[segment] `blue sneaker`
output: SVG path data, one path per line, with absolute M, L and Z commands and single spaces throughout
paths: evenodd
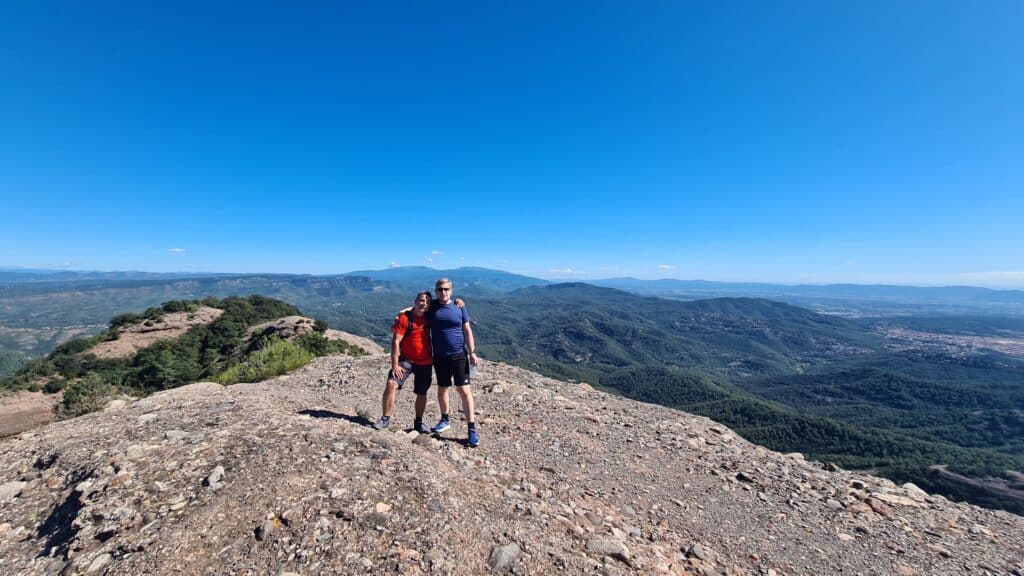
M 416 426 L 415 431 L 421 434 L 430 434 L 431 430 L 425 423 L 421 422 Z
M 431 432 L 436 433 L 440 433 L 445 431 L 450 428 L 450 423 L 448 418 L 442 417 L 435 426 L 431 428 Z
M 390 424 L 390 417 L 383 416 L 372 426 L 378 430 L 383 430 L 388 428 Z
M 468 431 L 468 447 L 478 447 L 480 443 L 478 435 L 475 428 Z

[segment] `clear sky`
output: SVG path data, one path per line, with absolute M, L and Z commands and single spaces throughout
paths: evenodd
M 5 2 L 0 30 L 0 266 L 114 270 L 333 273 L 392 265 L 486 266 L 548 278 L 636 277 L 797 282 L 875 282 L 1024 287 L 1024 1 L 772 2 L 470 2 Z

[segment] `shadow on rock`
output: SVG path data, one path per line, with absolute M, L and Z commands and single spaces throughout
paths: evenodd
M 38 530 L 38 538 L 47 538 L 38 557 L 46 557 L 51 555 L 51 549 L 56 548 L 53 557 L 65 555 L 71 542 L 79 530 L 72 525 L 84 505 L 82 500 L 83 494 L 73 488 L 68 496 L 52 510 L 48 517 L 43 521 Z M 84 471 L 76 471 L 69 476 L 67 483 L 74 487 L 90 475 Z
M 299 411 L 299 414 L 306 415 L 316 418 L 328 418 L 341 419 L 362 426 L 372 427 L 373 422 L 365 417 L 358 415 L 352 415 L 344 414 L 328 410 L 316 409 L 306 409 Z

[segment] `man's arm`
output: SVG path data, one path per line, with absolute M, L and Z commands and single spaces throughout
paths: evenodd
M 391 367 L 392 373 L 395 377 L 400 378 L 404 375 L 399 363 L 400 349 L 400 345 L 404 337 L 404 334 L 396 331 L 393 335 L 391 347 Z
M 475 343 L 473 334 L 469 321 L 463 323 L 463 329 L 465 342 L 470 355 L 470 361 L 472 365 L 477 365 L 478 359 L 475 350 Z
M 465 308 L 465 301 L 460 297 L 456 297 L 452 300 L 456 307 L 461 308 Z M 436 299 L 432 299 L 431 304 L 432 307 L 438 305 L 439 303 Z M 401 312 L 403 313 L 407 311 L 411 311 L 413 307 L 408 307 Z

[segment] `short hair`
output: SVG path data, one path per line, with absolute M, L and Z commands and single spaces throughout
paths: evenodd
M 435 288 L 439 287 L 445 284 L 451 284 L 451 280 L 447 277 L 443 277 L 438 279 L 435 283 Z
M 429 303 L 432 299 L 433 295 L 430 291 L 422 291 L 417 293 L 414 299 L 414 302 L 418 301 L 418 299 L 422 296 L 426 296 L 426 297 Z

